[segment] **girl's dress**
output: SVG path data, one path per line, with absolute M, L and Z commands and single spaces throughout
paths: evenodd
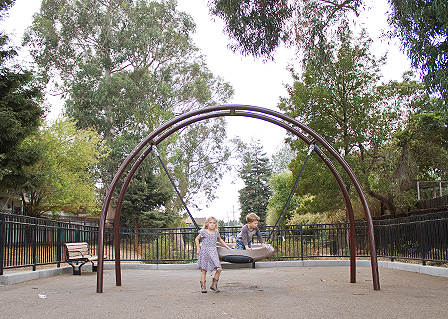
M 200 252 L 198 258 L 197 264 L 199 268 L 207 271 L 207 273 L 211 273 L 215 268 L 220 270 L 221 266 L 216 246 L 217 240 L 219 237 L 219 232 L 217 231 L 213 234 L 209 234 L 206 229 L 202 229 L 199 234 L 201 236 L 202 242 Z

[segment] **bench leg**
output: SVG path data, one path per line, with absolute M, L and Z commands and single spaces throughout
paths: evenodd
M 92 262 L 92 272 L 97 272 L 97 265 L 94 264 L 94 262 Z
M 72 266 L 73 270 L 73 275 L 81 275 L 81 267 L 85 264 L 83 263 L 79 264 L 80 265 L 76 264 L 69 264 Z

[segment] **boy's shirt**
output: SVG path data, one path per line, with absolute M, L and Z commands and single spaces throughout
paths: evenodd
M 247 224 L 242 227 L 241 231 L 237 236 L 237 238 L 241 239 L 243 243 L 244 246 L 247 246 L 249 242 L 251 242 L 254 235 L 256 234 L 259 242 L 262 243 L 263 243 L 263 239 L 260 231 L 258 227 L 254 228 L 255 229 L 250 230 Z

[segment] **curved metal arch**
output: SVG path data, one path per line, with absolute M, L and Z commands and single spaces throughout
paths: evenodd
M 350 250 L 350 279 L 351 283 L 356 283 L 356 277 L 355 242 L 355 229 L 353 209 L 351 203 L 347 190 L 342 179 L 336 169 L 326 155 L 316 146 L 316 152 L 333 174 L 339 185 L 345 201 L 349 218 L 350 232 L 350 240 L 349 244 Z M 151 144 L 142 154 L 134 164 L 127 176 L 119 195 L 116 208 L 114 223 L 115 258 L 116 285 L 121 287 L 121 267 L 120 260 L 119 237 L 119 225 L 121 210 L 121 206 L 128 186 L 135 172 L 154 146 Z M 284 128 L 302 139 L 308 145 L 314 142 L 309 139 L 299 131 L 274 118 L 269 117 L 259 114 L 239 112 L 236 116 L 244 116 L 264 120 L 272 123 Z M 187 121 L 182 122 L 181 125 L 177 125 L 164 132 L 157 140 L 157 144 L 164 140 L 172 134 L 181 129 L 188 124 L 210 118 L 210 114 L 203 114 Z M 216 112 L 214 117 L 225 116 L 226 114 Z
M 118 199 L 114 224 L 116 285 L 121 285 L 121 272 L 119 246 L 119 234 L 118 227 L 122 202 L 127 188 L 136 170 L 152 149 L 153 145 L 157 145 L 166 138 L 182 128 L 196 122 L 211 118 L 226 116 L 240 116 L 261 119 L 284 128 L 301 139 L 308 144 L 317 142 L 323 146 L 342 166 L 351 180 L 363 205 L 367 223 L 374 290 L 380 290 L 379 283 L 377 259 L 373 228 L 373 223 L 367 202 L 359 182 L 350 167 L 329 143 L 318 134 L 308 127 L 295 119 L 273 110 L 249 105 L 221 105 L 201 109 L 185 113 L 169 121 L 152 132 L 139 143 L 120 166 L 109 187 L 104 200 L 100 219 L 98 245 L 98 255 L 97 292 L 101 293 L 103 289 L 104 240 L 105 219 L 112 195 L 124 171 L 145 146 L 149 145 L 133 165 L 123 185 Z M 355 257 L 355 235 L 353 210 L 349 196 L 342 179 L 328 157 L 316 146 L 314 150 L 325 163 L 336 179 L 345 199 L 350 225 L 350 258 L 351 282 L 356 282 Z M 312 140 L 295 128 L 297 127 L 311 136 Z

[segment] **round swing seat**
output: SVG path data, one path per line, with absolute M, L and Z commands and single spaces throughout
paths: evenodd
M 230 249 L 230 250 L 223 246 L 219 243 L 217 243 L 217 248 L 219 256 L 222 261 L 233 263 L 250 263 L 254 262 L 270 257 L 274 255 L 275 251 L 274 246 L 267 244 L 265 245 L 268 246 L 268 249 L 262 247 L 261 244 L 252 244 L 252 251 L 236 249 Z

